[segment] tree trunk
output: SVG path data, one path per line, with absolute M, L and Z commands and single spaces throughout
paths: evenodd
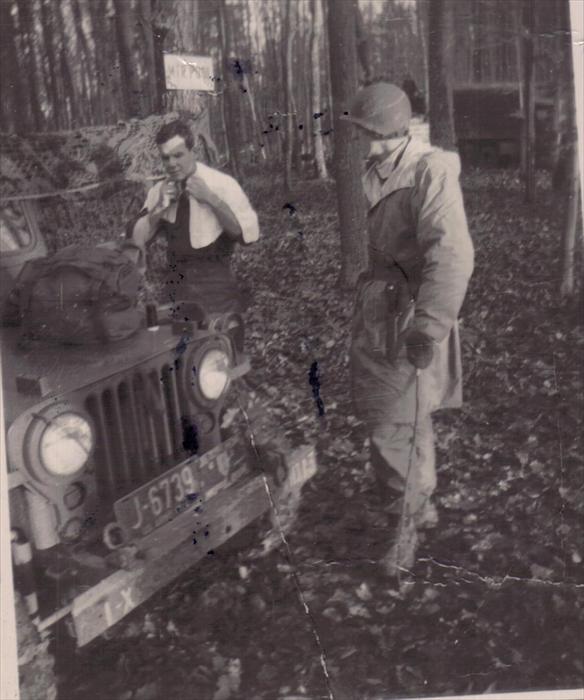
M 482 54 L 483 28 L 481 19 L 481 0 L 476 0 L 471 5 L 471 21 L 473 29 L 473 59 L 472 68 L 473 82 L 481 83 L 483 78 L 482 71 Z
M 253 140 L 255 141 L 254 148 L 258 147 L 261 159 L 266 160 L 266 153 L 264 148 L 260 122 L 258 117 L 253 74 L 257 72 L 257 65 L 259 61 L 259 57 L 254 57 L 249 65 L 245 65 L 241 75 L 242 83 L 242 89 L 247 98 L 251 114 Z M 254 55 L 253 43 L 249 13 L 249 7 L 246 1 L 242 8 L 243 14 L 243 25 L 244 29 L 243 33 L 245 49 L 241 53 L 247 55 Z
M 252 80 L 246 71 L 243 73 L 242 79 L 243 85 L 249 104 L 252 118 L 254 138 L 259 149 L 262 160 L 266 160 L 266 154 L 264 149 L 260 123 L 257 114 L 256 102 L 254 92 L 252 85 Z
M 65 49 L 61 45 L 60 56 L 60 71 L 62 76 L 64 89 L 65 101 L 66 129 L 76 128 L 80 126 L 79 114 L 74 85 L 69 63 Z
M 316 170 L 319 179 L 325 180 L 329 177 L 326 164 L 321 124 L 321 119 L 314 119 L 312 115 L 322 113 L 321 85 L 320 37 L 322 33 L 322 11 L 321 0 L 311 0 L 310 6 L 312 21 L 310 44 L 311 68 L 312 117 L 308 125 L 313 135 Z
M 453 8 L 450 0 L 432 0 L 429 9 L 429 45 L 428 49 L 429 79 L 429 107 L 430 139 L 432 144 L 448 150 L 456 150 L 452 90 L 450 78 L 452 67 L 451 55 L 454 37 L 452 31 L 452 16 Z
M 117 97 L 119 93 L 118 88 L 119 82 L 113 67 L 117 60 L 117 54 L 115 42 L 111 40 L 111 29 L 113 25 L 113 18 L 103 11 L 103 7 L 94 2 L 89 2 L 88 7 L 91 20 L 91 34 L 93 41 L 95 53 L 95 57 L 97 92 L 97 101 L 99 105 L 99 119 L 102 124 L 112 123 L 120 117 L 123 111 L 118 104 Z
M 163 93 L 159 90 L 159 83 L 157 77 L 156 57 L 154 35 L 154 31 L 152 13 L 152 0 L 139 0 L 138 11 L 139 22 L 141 31 L 141 41 L 143 45 L 143 52 L 148 90 L 147 109 L 154 113 L 161 113 Z
M 78 0 L 71 0 L 70 3 L 75 29 L 76 43 L 75 41 L 77 51 L 75 57 L 78 68 L 81 99 L 83 106 L 83 114 L 84 124 L 94 123 L 94 112 L 92 108 L 92 95 L 93 91 L 91 81 L 94 73 L 92 69 L 90 52 L 83 27 L 83 16 L 81 7 Z
M 560 288 L 561 298 L 573 297 L 574 293 L 576 235 L 577 229 L 580 181 L 578 149 L 578 141 L 572 44 L 570 9 L 568 0 L 562 0 L 562 6 L 558 8 L 560 21 L 561 49 L 561 56 L 558 74 L 558 81 L 562 87 L 560 95 L 562 107 L 560 127 L 561 137 L 559 160 L 553 175 L 553 182 L 559 196 L 565 191 L 565 198 L 562 208 L 566 213 L 562 245 L 562 278 Z
M 43 116 L 40 107 L 42 97 L 40 89 L 39 74 L 37 63 L 35 45 L 35 39 L 36 35 L 31 7 L 28 0 L 18 0 L 17 3 L 19 20 L 21 32 L 21 37 L 25 55 L 27 74 L 25 82 L 29 88 L 29 95 L 28 99 L 31 112 L 33 129 L 37 131 L 41 130 L 43 123 Z
M 327 103 L 330 123 L 330 127 L 332 130 L 333 114 L 333 100 L 332 83 L 330 63 L 330 58 L 325 63 L 326 81 L 327 99 Z M 330 57 L 330 51 L 331 51 L 329 37 L 328 25 L 329 3 L 328 5 L 329 0 L 323 0 L 323 8 L 327 8 L 326 22 L 327 30 L 324 34 L 325 48 L 325 55 Z
M 161 0 L 152 0 L 151 14 L 155 77 L 156 87 L 156 95 L 160 101 L 159 108 L 162 113 L 164 110 L 167 97 L 166 94 L 166 84 L 164 66 L 164 48 L 169 29 L 165 24 L 163 17 L 163 13 L 160 4 Z
M 292 52 L 293 32 L 291 28 L 291 0 L 286 0 L 286 5 L 282 47 L 283 55 L 285 98 L 284 118 L 285 122 L 285 158 L 284 187 L 287 194 L 291 192 L 292 169 L 292 165 L 294 146 L 294 140 L 293 97 L 292 93 L 293 87 Z
M 419 37 L 422 60 L 423 78 L 424 104 L 426 114 L 428 109 L 429 81 L 428 70 L 428 52 L 427 29 L 427 24 L 425 18 L 427 8 L 424 0 L 417 0 L 415 7 L 416 11 L 417 31 Z
M 328 25 L 330 69 L 334 119 L 334 156 L 336 187 L 340 229 L 340 239 L 342 260 L 341 279 L 343 286 L 354 288 L 359 275 L 366 265 L 367 251 L 365 241 L 365 211 L 360 172 L 361 153 L 358 134 L 354 126 L 340 118 L 347 110 L 357 90 L 357 66 L 355 24 L 355 5 L 353 0 L 344 0 L 340 3 L 329 0 L 328 7 Z
M 76 94 L 69 56 L 66 48 L 68 44 L 66 25 L 66 17 L 65 8 L 61 2 L 56 7 L 56 15 L 59 37 L 57 44 L 60 47 L 59 52 L 59 71 L 63 86 L 65 126 L 66 129 L 76 128 L 82 125 L 82 121 L 79 108 L 78 99 L 78 95 Z
M 362 70 L 363 80 L 361 81 L 366 83 L 370 81 L 372 73 L 371 68 L 371 62 L 369 46 L 370 42 L 364 27 L 363 18 L 358 3 L 355 3 L 355 15 L 356 21 L 355 25 L 357 52 L 359 59 L 359 63 Z
M 59 130 L 61 126 L 60 113 L 60 104 L 57 71 L 57 63 L 55 53 L 53 26 L 53 14 L 47 0 L 41 0 L 41 20 L 44 49 L 47 60 L 48 68 L 48 73 L 47 90 L 48 100 L 51 110 L 51 127 L 56 130 Z
M 198 39 L 200 32 L 200 3 L 196 0 L 160 0 L 156 5 L 156 18 L 154 22 L 157 28 L 164 30 L 164 51 L 191 54 L 196 54 L 199 50 Z M 199 93 L 189 90 L 170 90 L 165 92 L 163 101 L 165 108 L 169 111 L 187 111 L 198 114 L 205 105 Z M 210 0 L 208 5 L 211 10 L 213 6 Z
M 275 23 L 273 19 L 271 9 L 277 6 L 261 3 L 262 30 L 265 37 L 265 53 L 266 59 L 262 79 L 265 86 L 263 93 L 263 101 L 264 111 L 268 116 L 264 129 L 263 141 L 267 146 L 271 160 L 281 160 L 282 149 L 280 133 L 272 129 L 274 121 L 270 115 L 275 105 L 281 104 L 280 100 L 281 76 L 279 59 L 280 55 L 276 48 L 278 38 Z
M 18 54 L 15 40 L 16 30 L 10 2 L 0 2 L 0 25 L 3 29 L 3 38 L 0 44 L 0 78 L 4 95 L 0 108 L 2 117 L 1 122 L 1 128 L 5 131 L 14 130 L 18 133 L 25 132 L 30 125 L 27 100 L 18 65 Z
M 280 105 L 285 101 L 285 93 L 283 92 L 284 74 L 284 67 L 282 63 L 282 58 L 281 51 L 278 51 L 278 43 L 281 43 L 281 28 L 273 14 L 270 14 L 270 30 L 269 34 L 272 38 L 270 44 L 274 77 L 273 85 L 274 87 L 272 98 L 271 106 Z M 276 146 L 276 158 L 281 161 L 285 154 L 283 143 L 285 136 L 280 130 L 272 140 Z M 280 127 L 280 121 L 276 117 L 277 126 Z M 272 7 L 279 7 L 279 5 L 272 5 Z
M 524 90 L 523 135 L 525 159 L 524 188 L 524 198 L 527 203 L 532 203 L 535 198 L 535 76 L 534 53 L 534 39 L 533 35 L 535 15 L 535 6 L 530 2 L 523 2 L 522 7 L 522 78 Z
M 126 0 L 114 0 L 116 27 L 116 37 L 120 61 L 120 67 L 123 86 L 123 95 L 126 117 L 143 117 L 141 102 L 141 89 L 139 77 L 136 68 L 137 57 L 134 50 L 134 36 L 132 12 L 131 4 Z
M 569 5 L 568 0 L 559 0 L 558 15 L 559 19 L 557 72 L 556 87 L 556 135 L 557 141 L 554 145 L 552 181 L 553 187 L 556 192 L 564 192 L 570 183 L 573 156 L 572 151 L 577 138 L 576 129 L 576 110 L 574 90 L 574 75 L 572 55 L 572 44 L 570 30 Z
M 229 63 L 230 50 L 229 33 L 226 21 L 226 13 L 225 0 L 218 0 L 217 5 L 217 14 L 219 41 L 223 77 L 222 86 L 223 93 L 222 98 L 222 114 L 225 130 L 225 141 L 228 161 L 230 165 L 232 173 L 236 178 L 240 178 L 240 168 L 236 142 L 234 135 L 235 131 L 233 95 L 232 90 L 232 82 L 230 74 Z
M 573 297 L 574 291 L 576 234 L 578 214 L 579 192 L 579 173 L 577 144 L 572 141 L 571 156 L 571 165 L 568 186 L 566 190 L 566 196 L 565 209 L 566 213 L 562 245 L 562 274 L 560 292 L 562 298 Z
M 522 25 L 522 6 L 515 3 L 512 7 L 512 12 L 515 38 L 515 64 L 516 80 L 519 90 L 519 111 L 522 116 L 525 114 L 525 87 L 523 79 L 523 48 Z M 521 128 L 520 149 L 520 174 L 524 178 L 526 169 L 526 157 L 524 131 L 524 125 L 522 120 Z
M 560 160 L 562 131 L 561 126 L 564 119 L 565 111 L 564 93 L 565 87 L 566 77 L 563 72 L 565 51 L 564 46 L 565 38 L 562 34 L 563 24 L 561 16 L 565 0 L 553 0 L 555 13 L 559 18 L 558 26 L 553 41 L 554 72 L 558 77 L 554 85 L 553 138 L 550 155 L 552 175 L 552 187 L 557 192 L 560 184 L 558 180 L 558 167 Z

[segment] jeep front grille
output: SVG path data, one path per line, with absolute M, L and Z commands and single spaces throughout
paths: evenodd
M 167 469 L 186 455 L 183 449 L 181 417 L 189 412 L 182 390 L 178 385 L 175 367 L 164 363 L 158 368 L 138 369 L 121 377 L 115 377 L 106 385 L 100 385 L 100 391 L 86 397 L 84 406 L 94 421 L 97 434 L 94 459 L 96 479 L 100 498 L 110 502 L 128 493 Z

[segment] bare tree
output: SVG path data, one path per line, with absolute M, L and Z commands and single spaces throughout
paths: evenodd
M 23 82 L 19 77 L 18 53 L 15 39 L 16 31 L 11 2 L 0 2 L 0 25 L 3 29 L 0 45 L 0 76 L 4 98 L 1 102 L 1 111 L 3 124 L 7 127 L 13 128 L 17 132 L 26 130 L 29 123 L 27 97 L 24 90 Z
M 556 57 L 555 109 L 554 120 L 555 134 L 556 138 L 553 145 L 552 162 L 553 172 L 552 181 L 554 190 L 558 192 L 564 192 L 569 181 L 571 168 L 572 152 L 576 135 L 576 121 L 574 87 L 574 74 L 572 60 L 572 43 L 570 31 L 569 5 L 567 0 L 556 0 L 558 22 Z
M 52 120 L 51 126 L 56 129 L 60 129 L 61 117 L 60 113 L 59 82 L 57 72 L 57 62 L 55 52 L 53 24 L 53 15 L 48 4 L 48 0 L 41 0 L 40 4 L 43 46 L 44 54 L 47 60 L 47 85 L 46 85 L 48 101 L 50 108 Z
M 118 62 L 118 56 L 116 42 L 110 39 L 115 33 L 115 14 L 109 10 L 104 13 L 102 6 L 94 2 L 89 2 L 88 6 L 91 23 L 91 37 L 94 45 L 96 72 L 95 77 L 98 87 L 100 121 L 107 124 L 123 114 L 123 110 L 118 107 L 121 87 L 119 76 L 113 68 Z
M 426 0 L 417 0 L 415 5 L 416 19 L 416 28 L 420 43 L 420 48 L 422 60 L 423 78 L 423 88 L 426 105 L 427 104 L 429 91 L 428 58 L 427 23 L 426 19 L 428 10 Z
M 355 15 L 356 19 L 355 26 L 357 53 L 362 72 L 363 80 L 362 82 L 368 82 L 372 76 L 371 61 L 369 45 L 370 42 L 365 29 L 362 13 L 357 2 L 355 6 Z
M 41 92 L 39 78 L 39 71 L 37 63 L 35 47 L 36 35 L 31 5 L 27 0 L 18 0 L 17 2 L 20 31 L 23 53 L 25 57 L 26 63 L 27 80 L 25 82 L 29 90 L 29 104 L 31 108 L 32 120 L 32 125 L 35 130 L 40 130 L 43 123 L 43 118 L 40 106 L 40 100 Z
M 226 5 L 225 0 L 217 0 L 217 16 L 220 50 L 221 48 L 221 62 L 223 69 L 222 91 L 223 95 L 222 104 L 224 129 L 228 159 L 234 177 L 240 177 L 240 167 L 235 138 L 235 110 L 234 97 L 231 87 L 232 83 L 231 79 L 229 63 L 231 40 L 229 28 L 226 18 Z
M 289 193 L 291 189 L 292 166 L 295 132 L 294 134 L 293 103 L 293 78 L 292 51 L 294 32 L 292 29 L 291 10 L 291 0 L 286 0 L 283 41 L 282 43 L 284 74 L 285 96 L 284 122 L 286 127 L 285 138 L 285 160 L 284 183 L 286 192 Z
M 56 25 L 59 33 L 58 41 L 59 51 L 59 72 L 62 80 L 63 86 L 65 121 L 66 128 L 78 127 L 83 124 L 83 119 L 81 111 L 79 107 L 79 97 L 77 93 L 72 71 L 70 56 L 68 50 L 68 38 L 66 29 L 68 21 L 67 7 L 63 3 L 59 3 L 56 7 L 57 17 Z
M 142 116 L 141 93 L 141 87 L 138 74 L 134 46 L 134 38 L 132 8 L 131 4 L 125 0 L 114 0 L 115 11 L 117 44 L 120 58 L 120 64 L 123 86 L 123 94 L 126 116 L 131 117 Z
M 251 113 L 254 138 L 259 149 L 262 159 L 266 160 L 266 155 L 262 137 L 256 102 L 253 74 L 253 62 L 250 60 L 242 71 L 241 79 L 242 81 L 242 90 L 247 98 Z M 252 50 L 251 24 L 249 14 L 249 5 L 247 1 L 243 6 L 243 14 L 245 31 L 244 35 L 248 55 Z
M 456 150 L 451 79 L 452 65 L 451 57 L 452 47 L 452 3 L 448 0 L 432 0 L 429 7 L 429 40 L 428 49 L 429 79 L 429 107 L 430 139 L 433 144 L 446 149 Z
M 321 0 L 311 0 L 310 4 L 312 23 L 310 42 L 311 70 L 311 99 L 312 115 L 319 115 L 322 111 L 321 79 L 320 42 L 323 24 Z M 329 179 L 325 157 L 322 130 L 319 126 L 320 120 L 312 118 L 310 121 L 315 123 L 315 127 L 312 131 L 313 135 L 315 162 L 319 179 Z
M 138 21 L 140 29 L 140 38 L 144 49 L 143 53 L 149 94 L 147 101 L 147 106 L 149 110 L 159 114 L 162 110 L 162 93 L 157 79 L 156 54 L 154 36 L 152 0 L 139 0 L 138 9 Z
M 358 136 L 351 125 L 339 118 L 348 110 L 349 105 L 357 90 L 357 59 L 355 21 L 355 4 L 353 0 L 345 0 L 339 3 L 328 1 L 328 21 L 329 51 L 334 117 L 334 156 L 336 187 L 340 227 L 340 238 L 342 258 L 341 283 L 345 286 L 353 288 L 366 262 L 366 249 L 364 237 L 365 221 L 364 201 L 359 170 L 360 153 Z
M 78 78 L 79 90 L 84 108 L 84 121 L 87 123 L 94 123 L 94 116 L 92 106 L 93 83 L 94 73 L 93 66 L 91 60 L 91 54 L 83 26 L 83 13 L 79 0 L 70 0 L 70 6 L 72 14 L 73 25 L 75 30 L 75 49 L 74 53 L 76 60 Z
M 579 174 L 576 111 L 574 88 L 574 73 L 571 40 L 571 26 L 568 0 L 561 0 L 558 12 L 560 23 L 560 34 L 562 39 L 560 64 L 558 74 L 558 82 L 561 87 L 559 95 L 561 116 L 559 126 L 561 137 L 559 157 L 555 168 L 553 181 L 559 197 L 565 198 L 562 208 L 565 212 L 565 217 L 562 244 L 562 270 L 560 292 L 561 297 L 571 297 L 574 293 L 576 235 L 578 215 L 579 191 Z
M 525 160 L 524 184 L 525 186 L 525 202 L 533 202 L 535 198 L 535 82 L 534 47 L 535 5 L 530 2 L 523 2 L 521 7 L 522 15 L 522 61 L 523 103 L 524 108 L 523 115 L 523 137 Z
M 574 296 L 576 235 L 578 216 L 579 190 L 579 177 L 578 154 L 575 142 L 571 155 L 571 166 L 569 174 L 568 187 L 566 188 L 565 219 L 562 243 L 562 272 L 560 288 L 560 295 L 565 298 Z

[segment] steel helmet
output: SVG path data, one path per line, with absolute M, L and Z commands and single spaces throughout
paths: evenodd
M 349 112 L 341 117 L 385 138 L 407 132 L 411 117 L 411 106 L 409 98 L 403 90 L 392 84 L 381 82 L 362 88 L 357 94 L 350 105 Z

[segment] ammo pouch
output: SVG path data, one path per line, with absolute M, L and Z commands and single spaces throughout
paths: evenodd
M 386 275 L 386 279 L 377 278 L 365 280 L 362 286 L 360 295 L 363 323 L 369 351 L 377 358 L 392 362 L 396 360 L 400 349 L 400 336 L 403 331 L 408 319 L 407 311 L 413 307 L 413 302 L 406 282 L 401 272 Z

